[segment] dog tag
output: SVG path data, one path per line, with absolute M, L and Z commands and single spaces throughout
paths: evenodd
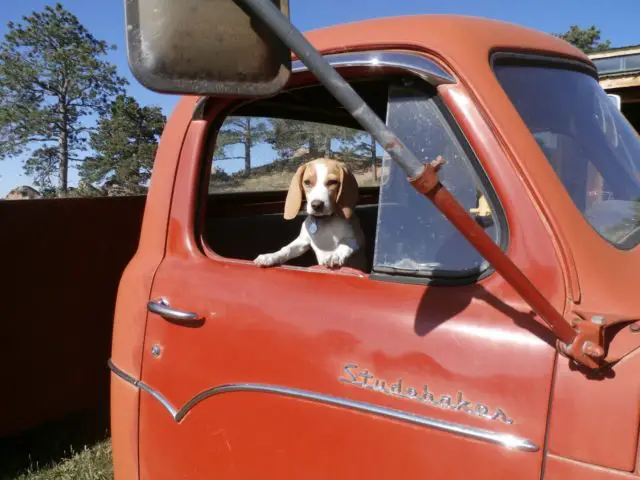
M 317 225 L 315 221 L 312 221 L 308 228 L 309 232 L 313 235 L 317 232 Z

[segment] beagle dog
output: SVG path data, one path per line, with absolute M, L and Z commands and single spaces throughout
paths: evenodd
M 260 267 L 268 267 L 282 264 L 305 253 L 309 248 L 313 249 L 319 264 L 333 269 L 345 266 L 364 271 L 366 267 L 364 251 L 365 238 L 354 210 L 359 198 L 358 185 L 354 175 L 342 162 L 326 158 L 319 158 L 302 165 L 297 170 L 290 184 L 284 207 L 284 219 L 290 220 L 296 217 L 301 207 L 303 194 L 306 200 L 306 217 L 302 225 L 300 233 L 296 239 L 276 252 L 259 255 L 253 262 Z

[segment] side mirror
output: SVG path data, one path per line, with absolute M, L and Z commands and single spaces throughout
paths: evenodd
M 247 97 L 269 96 L 280 91 L 288 82 L 291 72 L 291 51 L 260 20 L 250 16 L 235 0 L 124 0 L 127 37 L 127 50 L 130 68 L 137 80 L 148 89 L 162 93 Z M 289 0 L 264 0 L 273 2 L 283 15 L 289 18 Z

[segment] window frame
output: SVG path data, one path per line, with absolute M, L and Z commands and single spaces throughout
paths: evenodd
M 456 84 L 456 79 L 426 55 L 403 51 L 372 50 L 328 55 L 324 57 L 350 82 L 362 79 L 381 79 L 390 73 L 415 79 L 425 88 L 437 88 L 431 99 L 453 135 L 473 172 L 476 180 L 483 190 L 492 209 L 492 216 L 498 232 L 498 246 L 504 251 L 508 250 L 510 234 L 506 215 L 498 195 L 484 167 L 472 147 L 466 135 L 438 92 L 437 86 L 443 84 Z M 230 103 L 216 113 L 215 118 L 209 122 L 206 132 L 207 137 L 201 158 L 199 172 L 199 198 L 195 210 L 194 232 L 198 247 L 208 259 L 231 263 L 251 263 L 245 259 L 229 258 L 219 255 L 209 246 L 204 234 L 205 218 L 208 199 L 211 163 L 209 159 L 214 151 L 218 132 L 226 120 L 233 112 L 256 99 L 241 99 Z M 404 284 L 457 286 L 474 284 L 494 273 L 495 269 L 486 260 L 485 267 L 469 275 L 439 275 L 432 272 L 416 275 L 405 271 L 387 272 L 376 271 L 373 263 L 370 271 L 359 275 L 374 280 Z M 293 65 L 293 86 L 283 90 L 318 86 L 323 87 L 315 78 L 309 82 L 297 81 L 309 71 L 297 60 Z M 203 97 L 197 103 L 191 120 L 207 120 L 210 116 L 211 97 Z M 374 75 L 351 75 L 352 71 L 367 70 L 373 66 L 379 71 Z M 283 265 L 279 267 L 299 271 L 315 271 L 311 268 L 292 265 Z M 376 189 L 379 204 L 380 186 L 361 188 Z M 339 270 L 331 273 L 353 275 Z M 387 109 L 390 102 L 387 95 Z
M 217 136 L 225 121 L 241 108 L 249 104 L 271 99 L 272 97 L 241 99 L 230 102 L 221 109 L 216 111 L 215 117 L 208 124 L 205 135 L 204 147 L 200 159 L 198 171 L 198 201 L 195 208 L 194 236 L 199 250 L 207 259 L 217 261 L 229 263 L 252 264 L 248 259 L 223 256 L 215 251 L 209 244 L 206 237 L 205 225 L 207 206 L 210 194 L 209 185 L 213 154 L 217 140 Z M 387 79 L 402 79 L 406 72 L 397 73 L 397 69 L 392 69 L 396 71 L 381 71 L 376 75 L 358 74 L 344 75 L 349 83 L 385 81 Z M 192 115 L 192 120 L 208 120 L 210 116 L 211 97 L 203 97 L 197 102 Z M 255 194 L 261 196 L 286 195 L 287 189 L 249 192 L 224 192 L 215 194 L 221 196 L 238 196 Z M 324 88 L 319 81 L 315 80 L 310 82 L 305 82 L 301 85 L 296 84 L 284 89 L 281 93 L 308 88 Z M 368 277 L 372 271 L 361 272 L 350 270 L 341 269 L 328 271 L 329 274 Z M 375 191 L 376 205 L 379 200 L 379 186 L 360 186 L 361 198 L 365 197 Z M 288 264 L 284 264 L 277 267 L 302 272 L 318 272 L 312 267 L 304 267 Z M 343 68 L 351 69 L 350 63 Z M 389 105 L 386 99 L 385 108 Z M 345 58 L 341 53 L 338 57 Z M 349 115 L 350 120 L 356 121 Z
M 580 71 L 591 76 L 599 82 L 599 77 L 597 69 L 591 64 L 572 58 L 560 56 L 559 54 L 547 54 L 524 50 L 520 51 L 498 50 L 494 50 L 490 53 L 489 60 L 489 65 L 495 77 L 495 67 L 498 62 L 513 62 L 516 64 L 524 64 L 526 65 L 537 64 L 548 68 L 571 69 Z M 499 81 L 497 75 L 495 80 Z

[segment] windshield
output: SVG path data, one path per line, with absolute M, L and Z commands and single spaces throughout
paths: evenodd
M 640 242 L 640 138 L 601 87 L 595 78 L 584 72 L 568 67 L 559 68 L 548 64 L 529 64 L 520 62 L 496 64 L 494 69 L 500 83 L 538 143 L 577 207 L 592 227 L 603 237 L 618 248 L 631 249 Z

